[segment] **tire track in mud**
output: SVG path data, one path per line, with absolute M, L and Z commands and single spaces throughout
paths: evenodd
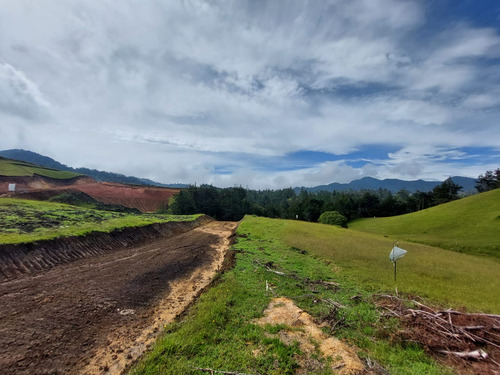
M 237 223 L 211 222 L 186 233 L 167 238 L 159 238 L 145 245 L 118 249 L 112 252 L 63 264 L 34 276 L 25 276 L 0 283 L 0 374 L 53 374 L 74 373 L 97 374 L 106 370 L 110 373 L 120 373 L 143 353 L 153 341 L 161 326 L 169 322 L 185 309 L 188 305 L 212 279 L 222 262 Z

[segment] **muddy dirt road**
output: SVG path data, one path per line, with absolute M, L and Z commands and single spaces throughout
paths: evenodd
M 190 302 L 211 280 L 222 263 L 225 252 L 230 244 L 230 238 L 236 227 L 236 223 L 222 222 L 212 222 L 184 234 L 157 240 L 143 246 L 121 249 L 110 253 L 65 264 L 35 276 L 28 276 L 0 283 L 0 374 L 8 374 L 119 373 L 140 355 L 154 340 L 156 333 L 186 307 Z

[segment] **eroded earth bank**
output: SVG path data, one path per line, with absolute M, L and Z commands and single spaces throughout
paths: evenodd
M 143 244 L 117 248 L 110 252 L 95 251 L 97 255 L 76 260 L 33 274 L 21 274 L 0 283 L 0 373 L 5 374 L 121 373 L 149 347 L 162 327 L 181 313 L 212 279 L 220 268 L 237 224 L 230 222 L 219 222 L 211 221 L 185 233 L 151 239 Z

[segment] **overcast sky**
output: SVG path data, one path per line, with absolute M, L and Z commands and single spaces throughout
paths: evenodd
M 249 1 L 39 0 L 0 0 L 0 149 L 21 148 L 41 153 L 73 167 L 88 167 L 147 178 L 166 183 L 212 183 L 218 187 L 238 185 L 253 188 L 275 188 L 345 182 L 363 177 L 441 180 L 454 175 L 473 177 L 500 166 L 500 0 L 373 0 Z

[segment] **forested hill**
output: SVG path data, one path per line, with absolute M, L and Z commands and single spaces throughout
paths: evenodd
M 430 181 L 418 180 L 408 181 L 396 179 L 387 179 L 381 180 L 370 177 L 364 177 L 364 178 L 343 184 L 341 183 L 334 183 L 312 187 L 299 187 L 293 188 L 297 193 L 304 189 L 305 190 L 313 193 L 321 191 L 333 192 L 334 191 L 342 191 L 377 190 L 387 190 L 393 193 L 403 190 L 413 193 L 418 191 L 423 192 L 427 192 L 431 191 L 437 186 L 443 182 L 441 181 Z M 475 191 L 476 180 L 472 178 L 462 177 L 455 176 L 451 178 L 453 182 L 461 186 L 462 186 L 462 191 L 466 193 Z
M 187 187 L 187 185 L 181 184 L 163 184 L 152 180 L 134 177 L 116 173 L 108 172 L 85 168 L 73 168 L 59 162 L 49 157 L 30 151 L 18 149 L 12 149 L 0 151 L 0 156 L 11 159 L 18 160 L 57 170 L 74 172 L 80 174 L 86 175 L 93 178 L 98 181 L 103 181 L 139 185 L 145 185 L 165 187 L 180 188 Z

